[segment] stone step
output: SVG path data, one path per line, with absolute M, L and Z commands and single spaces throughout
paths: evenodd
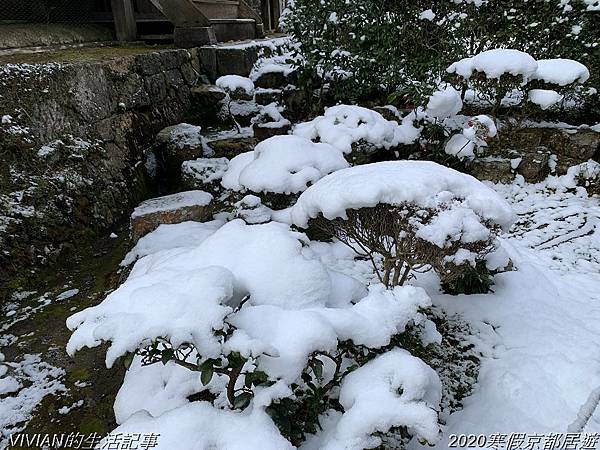
M 173 42 L 174 36 L 171 32 L 171 34 L 145 34 L 139 35 L 139 40 L 146 42 L 162 42 L 169 41 Z
M 254 19 L 226 18 L 217 18 L 209 20 L 215 33 L 217 41 L 222 42 L 247 40 L 256 38 L 256 23 Z

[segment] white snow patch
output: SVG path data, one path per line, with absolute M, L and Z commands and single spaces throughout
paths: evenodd
M 184 207 L 199 206 L 206 206 L 212 201 L 213 197 L 210 193 L 198 190 L 192 190 L 147 200 L 143 202 L 137 207 L 133 211 L 131 218 L 135 218 L 159 212 L 173 211 Z
M 420 134 L 420 129 L 415 128 L 410 117 L 404 119 L 400 125 L 395 121 L 388 121 L 378 112 L 362 107 L 350 105 L 338 105 L 327 109 L 324 114 L 308 122 L 297 124 L 293 130 L 293 134 L 333 145 L 345 153 L 350 153 L 352 149 L 352 144 L 363 141 L 378 148 L 388 148 L 403 144 L 414 143 Z
M 255 87 L 253 81 L 249 78 L 237 75 L 226 75 L 218 78 L 215 83 L 220 88 L 233 92 L 239 89 L 243 90 L 246 94 L 251 95 L 254 91 Z
M 309 184 L 313 183 L 332 172 L 349 166 L 339 149 L 325 143 L 314 143 L 307 139 L 299 136 L 286 135 L 288 136 L 274 136 L 258 144 L 254 151 L 239 155 L 232 159 L 228 171 L 223 175 L 222 185 L 226 188 L 237 190 L 249 189 L 254 192 L 295 193 L 305 190 Z

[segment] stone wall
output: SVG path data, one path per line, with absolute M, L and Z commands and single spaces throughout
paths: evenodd
M 193 54 L 185 50 L 167 50 L 102 61 L 70 64 L 18 65 L 0 66 L 0 226 L 0 287 L 11 288 L 4 281 L 18 281 L 13 275 L 25 266 L 29 269 L 50 262 L 72 246 L 99 231 L 105 232 L 129 210 L 132 203 L 145 195 L 144 157 L 159 129 L 183 121 L 191 101 L 190 90 L 198 81 L 198 63 Z
M 477 178 L 499 182 L 507 182 L 513 179 L 517 174 L 522 175 L 525 180 L 533 183 L 541 181 L 551 174 L 558 175 L 564 175 L 570 167 L 583 163 L 591 159 L 600 161 L 600 133 L 589 128 L 569 126 L 565 125 L 561 128 L 552 128 L 531 126 L 524 128 L 505 127 L 500 132 L 497 138 L 491 141 L 486 152 L 487 157 L 476 159 L 473 168 L 473 173 Z

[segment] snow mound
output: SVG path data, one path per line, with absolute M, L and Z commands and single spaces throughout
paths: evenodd
M 152 270 L 142 275 L 134 274 L 118 289 L 109 295 L 101 304 L 86 309 L 68 318 L 67 326 L 74 331 L 67 345 L 67 352 L 71 355 L 85 346 L 93 347 L 110 340 L 111 345 L 106 354 L 107 367 L 111 367 L 116 359 L 127 352 L 131 352 L 159 337 L 169 338 L 175 347 L 185 343 L 193 343 L 202 354 L 218 356 L 220 348 L 213 331 L 221 328 L 225 317 L 232 309 L 224 304 L 233 296 L 233 275 L 226 269 L 221 267 L 191 268 L 178 270 L 172 269 Z
M 553 90 L 537 89 L 533 89 L 528 92 L 528 97 L 531 102 L 541 107 L 541 109 L 545 110 L 554 105 L 558 103 L 563 99 L 563 95 L 560 94 Z
M 240 89 L 247 93 L 248 95 L 252 94 L 255 88 L 253 81 L 249 78 L 237 75 L 226 75 L 219 77 L 216 81 L 216 86 L 229 91 L 233 92 Z
M 440 119 L 443 119 L 457 114 L 463 109 L 463 103 L 459 92 L 451 86 L 447 86 L 446 88 L 435 92 L 430 96 L 426 111 L 427 115 Z
M 233 212 L 234 216 L 243 220 L 249 224 L 257 224 L 269 222 L 272 218 L 274 211 L 270 208 L 263 204 L 259 197 L 252 195 L 247 195 L 233 205 L 235 208 Z
M 347 302 L 359 297 L 350 277 L 332 273 L 319 261 L 305 257 L 302 253 L 302 240 L 306 239 L 303 234 L 291 231 L 287 225 L 276 223 L 249 226 L 240 220 L 234 220 L 223 226 L 195 247 L 164 250 L 142 258 L 136 262 L 127 281 L 105 299 L 101 304 L 76 313 L 67 320 L 67 326 L 74 331 L 66 349 L 71 354 L 84 347 L 94 347 L 105 341 L 113 342 L 106 355 L 107 366 L 111 367 L 116 358 L 160 336 L 169 337 L 174 346 L 184 343 L 194 343 L 204 356 L 219 354 L 219 349 L 213 330 L 222 326 L 224 318 L 238 302 L 248 294 L 250 305 L 272 305 L 287 309 L 295 309 L 338 302 L 336 291 L 348 293 Z
M 251 449 L 272 450 L 291 450 L 295 448 L 281 434 L 272 421 L 262 408 L 256 408 L 249 413 L 219 410 L 206 402 L 195 402 L 167 412 L 156 419 L 149 415 L 145 410 L 134 415 L 125 423 L 113 431 L 114 434 L 148 434 L 159 435 L 157 446 L 152 447 L 156 450 L 187 450 L 210 449 L 245 450 Z
M 583 83 L 589 79 L 590 74 L 588 68 L 578 61 L 567 59 L 547 59 L 537 61 L 538 67 L 532 78 L 545 81 L 546 83 L 555 84 L 561 86 L 565 86 L 576 82 Z
M 322 179 L 305 191 L 292 208 L 291 215 L 293 223 L 301 227 L 307 227 L 309 218 L 314 218 L 321 214 L 327 219 L 346 218 L 346 210 L 375 206 L 380 203 L 395 205 L 406 203 L 413 203 L 422 208 L 442 209 L 438 219 L 423 229 L 422 237 L 437 244 L 453 235 L 465 242 L 482 235 L 485 229 L 484 222 L 490 222 L 507 230 L 514 220 L 514 215 L 509 205 L 496 192 L 473 177 L 429 161 L 396 161 L 370 164 L 344 169 L 333 173 Z
M 412 356 L 405 350 L 396 349 L 376 358 L 348 375 L 342 382 L 339 399 L 346 412 L 336 420 L 334 426 L 326 427 L 318 447 L 323 450 L 359 450 L 378 447 L 382 444 L 381 437 L 371 435 L 377 432 L 386 432 L 400 424 L 406 426 L 411 433 L 434 444 L 439 438 L 439 428 L 435 409 L 439 404 L 441 396 L 441 384 L 436 372 L 419 359 Z
M 350 105 L 339 105 L 326 109 L 325 114 L 308 122 L 297 124 L 292 134 L 313 140 L 317 140 L 333 145 L 345 153 L 351 153 L 353 143 L 363 141 L 377 148 L 390 148 L 402 144 L 409 144 L 414 142 L 420 134 L 420 130 L 414 127 L 412 120 L 405 118 L 400 126 L 396 121 L 388 121 L 378 112 L 362 107 Z
M 121 425 L 134 414 L 143 410 L 156 417 L 168 411 L 179 407 L 188 404 L 187 397 L 203 390 L 199 374 L 170 361 L 165 364 L 156 364 L 143 366 L 139 356 L 135 356 L 130 367 L 125 374 L 124 381 L 115 399 L 114 408 L 116 422 Z
M 522 76 L 524 81 L 531 79 L 538 69 L 538 65 L 535 59 L 527 53 L 518 50 L 510 49 L 494 49 L 480 53 L 473 57 L 463 59 L 450 65 L 447 69 L 447 73 L 455 73 L 467 79 L 473 75 L 473 72 L 483 72 L 489 78 L 495 78 L 499 79 L 503 74 L 510 74 L 514 76 Z
M 258 144 L 254 151 L 239 155 L 231 160 L 229 169 L 223 177 L 222 184 L 226 188 L 239 191 L 247 189 L 254 192 L 295 193 L 300 192 L 326 175 L 337 170 L 348 167 L 347 162 L 340 151 L 331 145 L 323 143 L 314 143 L 302 136 L 274 136 Z
M 386 290 L 383 285 L 372 285 L 369 290 L 369 294 L 354 305 L 346 303 L 345 307 L 334 308 L 322 307 L 314 307 L 297 310 L 291 310 L 271 305 L 253 306 L 241 309 L 230 321 L 237 329 L 228 345 L 228 350 L 240 352 L 243 356 L 258 355 L 258 367 L 272 378 L 292 383 L 300 376 L 308 358 L 314 351 L 335 351 L 338 341 L 352 340 L 356 345 L 363 345 L 373 348 L 379 348 L 389 344 L 392 336 L 403 332 L 408 322 L 421 320 L 419 309 L 430 306 L 431 302 L 424 290 L 410 286 L 397 287 L 392 290 Z M 275 357 L 260 354 L 267 353 Z
M 211 203 L 213 196 L 209 193 L 198 190 L 192 190 L 147 200 L 143 202 L 132 212 L 131 219 L 159 212 L 163 212 L 174 211 L 182 208 L 196 206 L 206 206 Z
M 148 255 L 154 254 L 164 250 L 197 246 L 224 224 L 224 221 L 217 220 L 206 222 L 201 222 L 189 221 L 176 224 L 162 224 L 155 230 L 140 238 L 133 249 L 129 251 L 120 265 L 123 266 L 128 266 L 138 259 Z

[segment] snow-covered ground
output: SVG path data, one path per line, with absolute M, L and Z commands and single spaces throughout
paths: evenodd
M 590 198 L 581 187 L 576 192 L 550 188 L 555 183 L 551 180 L 535 185 L 520 183 L 494 186 L 513 206 L 519 218 L 509 233 L 501 238 L 517 270 L 496 276 L 495 294 L 451 297 L 444 295 L 435 295 L 428 289 L 434 303 L 440 306 L 449 314 L 457 313 L 477 331 L 474 343 L 483 356 L 478 382 L 472 395 L 464 400 L 464 409 L 449 416 L 443 438 L 436 448 L 447 448 L 450 434 L 537 433 L 566 433 L 592 392 L 600 386 L 600 234 L 598 227 L 600 207 L 597 197 Z M 583 431 L 590 433 L 600 431 L 600 411 L 596 411 Z M 431 284 L 431 280 L 423 279 L 423 285 Z

